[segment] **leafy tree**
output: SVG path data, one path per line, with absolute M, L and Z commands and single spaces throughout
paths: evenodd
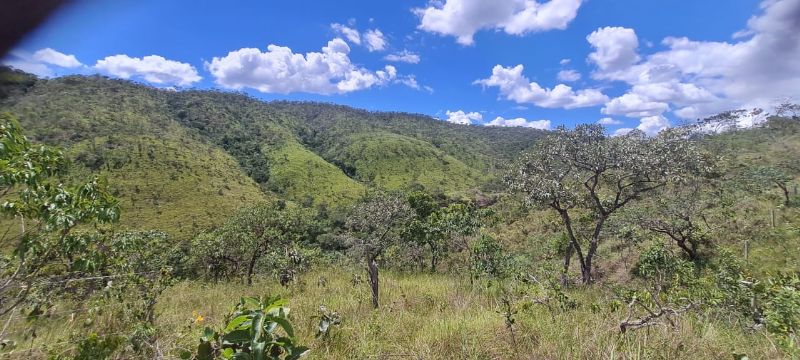
M 714 206 L 721 205 L 715 203 L 718 199 L 714 190 L 702 183 L 701 179 L 689 183 L 666 187 L 655 198 L 650 201 L 643 202 L 642 206 L 632 210 L 629 221 L 645 230 L 665 236 L 682 250 L 685 256 L 693 262 L 699 262 L 703 256 L 702 251 L 711 246 L 711 238 L 715 228 L 708 222 Z
M 503 279 L 511 275 L 512 265 L 508 258 L 508 254 L 497 240 L 488 235 L 482 234 L 478 239 L 471 247 L 471 272 L 474 279 L 483 276 L 487 276 L 498 279 Z
M 665 131 L 651 139 L 638 130 L 622 136 L 606 138 L 602 125 L 587 125 L 579 125 L 573 130 L 559 128 L 535 146 L 533 150 L 523 155 L 509 175 L 508 181 L 512 190 L 522 193 L 526 204 L 530 206 L 546 206 L 558 213 L 561 218 L 570 243 L 564 258 L 563 283 L 567 284 L 567 274 L 572 254 L 577 254 L 581 269 L 582 280 L 585 284 L 593 282 L 594 259 L 607 221 L 614 213 L 649 193 L 670 183 L 681 180 L 685 173 L 703 170 L 703 158 L 685 132 L 680 130 Z M 572 216 L 581 210 L 587 211 L 590 215 L 587 226 L 579 228 Z
M 90 242 L 82 241 L 82 237 L 73 235 L 72 230 L 81 224 L 98 224 L 116 222 L 119 218 L 119 209 L 116 199 L 106 192 L 103 182 L 96 178 L 80 186 L 70 187 L 62 184 L 54 177 L 65 170 L 67 162 L 61 150 L 48 146 L 31 144 L 23 134 L 18 122 L 10 114 L 0 114 L 0 198 L 2 205 L 0 211 L 3 215 L 20 219 L 20 233 L 4 242 L 13 244 L 13 254 L 4 257 L 0 263 L 0 314 L 8 313 L 25 300 L 29 294 L 40 289 L 41 277 L 67 274 L 72 276 L 88 269 L 89 264 L 82 260 L 89 250 Z
M 193 249 L 195 261 L 206 264 L 214 273 L 227 272 L 243 276 L 250 286 L 259 260 L 265 255 L 286 250 L 294 243 L 307 239 L 315 234 L 313 217 L 309 210 L 285 205 L 280 203 L 265 203 L 242 209 L 234 215 L 220 228 L 215 231 L 199 235 L 194 241 Z
M 787 99 L 783 101 L 775 107 L 775 113 L 777 116 L 786 117 L 796 118 L 800 113 L 800 104 L 793 103 Z
M 778 187 L 781 191 L 784 199 L 784 205 L 789 206 L 791 201 L 789 187 L 790 183 L 794 178 L 781 168 L 774 166 L 757 166 L 751 168 L 745 172 L 745 180 L 751 185 L 762 188 L 774 186 Z
M 372 304 L 374 308 L 379 308 L 379 285 L 378 260 L 390 245 L 397 244 L 402 237 L 402 231 L 404 227 L 412 217 L 412 210 L 404 198 L 396 195 L 379 193 L 370 195 L 354 206 L 345 224 L 345 240 L 350 244 L 352 248 L 366 263 L 372 298 Z
M 431 251 L 431 271 L 435 271 L 438 263 L 440 259 L 446 257 L 451 251 L 459 251 L 468 249 L 467 238 L 476 234 L 483 224 L 484 218 L 490 215 L 489 212 L 478 210 L 471 206 L 460 203 L 454 203 L 431 214 L 428 219 L 428 232 L 426 237 L 428 245 Z

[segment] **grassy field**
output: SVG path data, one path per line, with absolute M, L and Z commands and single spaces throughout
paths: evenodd
M 158 328 L 181 330 L 158 335 L 165 353 L 176 353 L 179 348 L 193 347 L 203 325 L 221 326 L 225 315 L 241 295 L 279 294 L 290 300 L 291 314 L 300 342 L 313 347 L 308 359 L 655 359 L 732 358 L 734 353 L 746 354 L 752 359 L 776 359 L 784 356 L 763 333 L 748 333 L 739 326 L 698 313 L 679 320 L 677 328 L 655 327 L 621 335 L 618 330 L 619 321 L 625 317 L 625 309 L 614 310 L 606 304 L 612 300 L 603 289 L 571 290 L 568 294 L 579 302 L 576 310 L 551 312 L 543 306 L 520 307 L 512 338 L 501 314 L 498 297 L 478 285 L 471 285 L 468 279 L 444 275 L 386 273 L 382 280 L 381 309 L 373 310 L 370 305 L 367 284 L 352 284 L 353 271 L 325 269 L 308 273 L 295 285 L 283 289 L 273 280 L 263 279 L 251 287 L 235 283 L 215 284 L 187 282 L 176 285 L 164 294 L 159 305 Z M 319 305 L 339 313 L 343 320 L 327 340 L 314 340 Z M 202 324 L 191 324 L 198 314 L 203 317 Z M 320 277 L 327 280 L 325 287 L 319 284 Z

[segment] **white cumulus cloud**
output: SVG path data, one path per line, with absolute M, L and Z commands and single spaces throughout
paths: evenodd
M 605 118 L 600 119 L 597 123 L 601 125 L 608 126 L 617 125 L 621 125 L 622 123 L 623 122 L 609 117 L 605 117 Z
M 667 37 L 661 42 L 667 49 L 640 57 L 637 51 L 638 43 L 634 29 L 616 28 L 602 28 L 586 37 L 595 50 L 589 57 L 589 61 L 597 65 L 593 78 L 624 82 L 630 86 L 626 94 L 609 102 L 605 108 L 605 114 L 619 114 L 634 117 L 651 117 L 672 110 L 676 116 L 686 119 L 702 118 L 721 111 L 739 108 L 769 107 L 776 98 L 800 96 L 800 35 L 800 0 L 764 0 L 761 4 L 761 13 L 750 18 L 745 29 L 734 34 L 733 41 L 698 41 L 683 37 Z
M 526 77 L 522 75 L 523 65 L 518 65 L 514 67 L 504 67 L 496 64 L 492 71 L 492 75 L 488 78 L 475 81 L 474 83 L 489 87 L 498 87 L 501 98 L 521 103 L 528 103 L 547 108 L 563 108 L 568 109 L 600 105 L 608 101 L 608 97 L 596 89 L 573 90 L 570 86 L 559 84 L 551 89 L 543 88 L 537 82 L 532 82 Z
M 266 93 L 284 93 L 301 92 L 323 94 L 345 93 L 388 84 L 398 76 L 395 66 L 387 65 L 381 70 L 373 71 L 354 65 L 349 58 L 350 48 L 344 40 L 336 37 L 318 52 L 311 52 L 304 54 L 294 53 L 289 47 L 269 45 L 265 52 L 255 48 L 244 48 L 229 52 L 226 56 L 215 57 L 206 66 L 218 85 L 231 89 L 251 88 Z
M 42 63 L 53 65 L 66 68 L 75 68 L 83 66 L 83 65 L 75 56 L 62 53 L 51 48 L 46 48 L 36 51 L 33 55 L 33 59 Z
M 638 38 L 633 29 L 618 27 L 605 27 L 597 30 L 588 35 L 586 39 L 595 50 L 589 54 L 589 60 L 597 65 L 600 70 L 604 72 L 612 72 L 626 69 L 633 64 L 637 62 L 640 58 L 637 52 L 638 44 Z
M 382 51 L 387 48 L 387 43 L 386 39 L 384 35 L 380 30 L 376 29 L 371 29 L 363 33 L 363 39 L 367 48 L 370 52 L 378 51 Z
M 501 30 L 511 35 L 519 35 L 556 29 L 565 29 L 576 16 L 583 0 L 551 0 L 543 2 L 532 0 L 447 0 L 443 1 L 431 1 L 427 7 L 412 10 L 421 19 L 418 28 L 422 30 L 447 36 L 454 36 L 459 44 L 470 45 L 474 43 L 474 33 L 484 29 L 494 29 Z
M 649 135 L 654 135 L 663 130 L 670 127 L 669 121 L 664 117 L 660 115 L 645 117 L 640 120 L 640 124 L 637 126 L 637 129 L 642 131 Z
M 140 58 L 120 54 L 107 57 L 97 61 L 94 68 L 119 78 L 128 79 L 135 77 L 140 78 L 152 83 L 160 84 L 186 86 L 201 80 L 195 68 L 189 64 L 166 59 L 162 56 L 154 55 L 147 56 Z
M 16 69 L 36 75 L 40 77 L 52 77 L 57 75 L 59 68 L 67 69 L 71 72 L 86 70 L 84 65 L 73 55 L 60 52 L 51 48 L 44 48 L 31 53 L 21 50 L 12 50 L 6 57 L 2 58 L 2 64 L 9 66 Z
M 529 121 L 524 118 L 519 118 L 507 119 L 498 116 L 498 117 L 486 124 L 486 126 L 518 127 L 523 127 L 539 129 L 544 130 L 549 130 L 551 126 L 551 120 L 537 120 Z
M 622 115 L 630 117 L 646 117 L 660 115 L 669 109 L 669 104 L 663 102 L 651 101 L 645 97 L 634 93 L 628 93 L 608 101 L 601 110 L 602 114 L 613 115 Z
M 453 111 L 448 110 L 446 113 L 447 117 L 446 121 L 452 123 L 466 125 L 472 124 L 479 121 L 483 119 L 482 115 L 478 112 L 465 112 L 461 110 Z
M 581 74 L 578 72 L 574 70 L 568 69 L 558 71 L 557 78 L 559 81 L 568 82 L 573 82 L 578 80 L 581 78 Z
M 345 37 L 349 41 L 360 46 L 361 42 L 361 38 L 360 34 L 357 30 L 341 24 L 337 23 L 331 24 L 331 28 L 338 34 Z
M 403 62 L 411 64 L 416 64 L 420 62 L 420 56 L 405 49 L 404 51 L 397 53 L 386 55 L 384 58 L 385 60 L 395 62 Z

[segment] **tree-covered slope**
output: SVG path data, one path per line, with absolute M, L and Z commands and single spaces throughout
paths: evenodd
M 458 193 L 473 188 L 480 183 L 482 174 L 478 170 L 471 168 L 456 158 L 447 154 L 428 143 L 406 136 L 382 132 L 369 134 L 359 134 L 347 138 L 342 149 L 338 149 L 336 158 L 359 180 L 375 184 L 388 189 L 401 189 L 420 185 L 429 191 Z
M 115 152 L 127 151 L 146 139 L 155 152 L 165 156 L 154 159 L 145 158 L 155 173 L 168 179 L 177 175 L 167 170 L 176 164 L 190 173 L 216 173 L 201 166 L 208 161 L 215 161 L 225 168 L 221 173 L 237 180 L 243 174 L 253 180 L 230 197 L 252 198 L 254 193 L 273 193 L 281 197 L 306 204 L 346 205 L 362 194 L 365 185 L 396 189 L 422 186 L 428 190 L 454 195 L 481 188 L 495 178 L 501 165 L 532 145 L 543 132 L 538 130 L 482 127 L 451 124 L 421 115 L 366 111 L 338 105 L 301 102 L 264 102 L 241 94 L 216 91 L 174 91 L 157 89 L 128 81 L 110 79 L 99 76 L 71 76 L 52 79 L 38 79 L 27 74 L 0 69 L 0 111 L 8 111 L 17 116 L 33 140 L 62 146 L 85 148 L 92 142 L 101 143 L 112 137 L 120 146 Z M 148 183 L 147 175 L 125 166 L 118 168 L 104 168 L 107 175 L 141 187 Z M 217 184 L 229 181 L 216 175 L 207 175 L 201 187 L 218 190 Z M 205 212 L 192 203 L 176 198 L 173 205 L 188 208 L 187 213 Z M 215 154 L 212 159 L 188 155 L 196 153 Z M 177 148 L 181 154 L 171 152 L 170 147 Z
M 244 204 L 259 203 L 267 198 L 254 181 L 240 170 L 235 160 L 223 151 L 213 146 L 188 138 L 178 141 L 171 139 L 146 136 L 113 136 L 94 138 L 80 142 L 69 148 L 68 153 L 75 160 L 70 175 L 75 178 L 88 178 L 93 172 L 107 179 L 111 193 L 118 198 L 124 215 L 120 221 L 121 227 L 135 229 L 161 229 L 178 238 L 189 238 L 201 230 L 220 224 L 226 217 Z
M 243 204 L 262 201 L 267 196 L 252 179 L 243 172 L 235 159 L 200 136 L 195 135 L 170 117 L 164 91 L 151 89 L 126 82 L 93 77 L 72 77 L 55 80 L 39 81 L 5 100 L 0 108 L 18 117 L 28 136 L 35 141 L 64 146 L 73 162 L 69 177 L 76 180 L 98 174 L 107 179 L 116 197 L 120 198 L 123 214 L 119 225 L 124 228 L 157 229 L 166 231 L 179 238 L 189 238 L 197 231 L 221 222 L 229 214 Z

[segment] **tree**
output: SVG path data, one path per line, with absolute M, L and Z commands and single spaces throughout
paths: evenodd
M 72 229 L 81 224 L 99 224 L 116 222 L 119 218 L 119 207 L 116 199 L 106 192 L 103 181 L 95 178 L 82 185 L 72 187 L 61 184 L 54 176 L 64 172 L 68 163 L 60 149 L 43 145 L 32 145 L 23 134 L 18 122 L 9 114 L 0 114 L 0 200 L 2 204 L 0 211 L 3 215 L 20 220 L 20 232 L 9 238 L 2 239 L 3 243 L 12 244 L 13 252 L 0 260 L 0 315 L 6 314 L 25 301 L 30 293 L 38 291 L 45 271 L 49 277 L 57 276 L 62 280 L 93 269 L 92 264 L 85 261 L 85 255 L 90 252 L 91 242 L 84 241 L 85 237 L 72 235 Z
M 790 99 L 785 99 L 779 104 L 775 106 L 775 113 L 777 116 L 784 117 L 796 118 L 800 112 L 800 104 L 790 102 Z
M 633 131 L 623 136 L 606 137 L 602 125 L 578 125 L 573 131 L 561 127 L 535 145 L 533 149 L 520 158 L 507 178 L 510 189 L 522 194 L 527 206 L 546 206 L 559 214 L 570 243 L 565 254 L 562 281 L 566 286 L 569 266 L 573 253 L 577 254 L 581 269 L 582 283 L 593 283 L 594 259 L 607 221 L 614 213 L 647 194 L 672 182 L 680 181 L 685 174 L 704 170 L 704 158 L 687 136 L 686 130 L 678 129 L 665 131 L 650 139 L 643 132 Z M 584 228 L 574 221 L 573 215 L 581 211 L 588 212 L 588 224 Z
M 403 231 L 403 236 L 406 241 L 427 248 L 430 254 L 430 271 L 435 272 L 439 261 L 446 257 L 452 250 L 464 250 L 468 248 L 466 241 L 457 242 L 475 234 L 482 225 L 484 218 L 488 216 L 489 212 L 478 209 L 471 205 L 460 203 L 453 203 L 441 208 L 432 196 L 422 191 L 416 191 L 409 194 L 406 198 L 413 212 L 413 216 Z
M 234 215 L 220 228 L 212 232 L 199 235 L 194 241 L 193 245 L 196 260 L 207 264 L 212 267 L 215 272 L 225 271 L 243 276 L 248 285 L 252 285 L 252 279 L 259 261 L 265 255 L 286 249 L 291 244 L 308 238 L 314 233 L 312 217 L 308 210 L 287 206 L 280 203 L 266 203 L 244 208 Z
M 454 203 L 431 214 L 428 219 L 428 230 L 427 239 L 429 247 L 431 251 L 431 271 L 435 273 L 438 262 L 452 251 L 461 251 L 469 249 L 468 238 L 476 234 L 483 224 L 484 218 L 490 215 L 488 212 L 476 209 L 472 206 L 460 203 Z
M 745 174 L 745 179 L 750 184 L 759 187 L 767 187 L 776 186 L 781 190 L 784 200 L 784 206 L 790 206 L 790 196 L 789 185 L 793 178 L 793 177 L 780 168 L 771 166 L 757 166 L 749 169 Z
M 373 308 L 379 308 L 379 297 L 378 260 L 388 247 L 397 243 L 401 239 L 403 227 L 412 219 L 412 210 L 404 198 L 394 195 L 379 193 L 370 195 L 355 205 L 345 223 L 345 239 L 360 258 L 365 261 L 369 277 L 372 299 Z
M 681 249 L 688 259 L 694 262 L 701 261 L 703 247 L 711 246 L 711 235 L 714 230 L 708 219 L 708 210 L 718 204 L 713 203 L 719 198 L 714 198 L 715 193 L 700 180 L 698 180 L 676 186 L 665 187 L 652 201 L 645 202 L 643 207 L 633 210 L 629 220 L 645 230 L 665 236 Z

